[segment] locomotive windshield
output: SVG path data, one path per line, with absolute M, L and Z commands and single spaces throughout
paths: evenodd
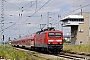
M 61 37 L 61 33 L 56 32 L 58 33 L 51 33 L 51 32 L 47 35 L 51 38 L 56 37 L 56 38 L 60 38 Z

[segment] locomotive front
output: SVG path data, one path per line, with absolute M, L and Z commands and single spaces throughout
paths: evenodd
M 60 31 L 56 30 L 54 31 L 47 31 L 46 34 L 46 39 L 48 46 L 48 51 L 52 53 L 52 52 L 55 53 L 53 52 L 58 53 L 61 51 L 62 51 L 63 47 L 63 33 Z

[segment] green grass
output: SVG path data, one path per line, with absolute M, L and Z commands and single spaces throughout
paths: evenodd
M 28 55 L 24 52 L 17 50 L 15 50 L 12 46 L 8 45 L 5 45 L 5 47 L 2 45 L 0 45 L 0 49 L 1 47 L 0 51 L 0 55 L 5 57 L 7 60 L 8 58 L 13 60 L 15 59 L 18 60 L 29 60 Z
M 50 59 L 46 58 L 48 59 L 37 56 L 33 55 L 37 53 L 33 52 L 25 52 L 20 50 L 16 50 L 15 48 L 10 45 L 5 45 L 5 48 L 3 44 L 2 46 L 0 43 L 0 56 L 6 57 L 5 58 L 5 59 L 18 60 L 56 60 L 54 59 Z M 55 59 L 58 60 L 63 60 L 61 59 Z
M 2 45 L 0 45 L 0 49 L 1 47 L 0 51 L 0 55 L 5 57 L 7 59 L 15 60 L 13 59 L 18 60 L 39 60 L 37 59 L 41 60 L 41 59 L 45 60 L 45 59 L 38 57 L 33 56 L 32 52 L 31 54 L 29 54 L 26 52 L 14 49 L 13 47 L 9 45 L 5 45 L 5 47 Z
M 80 45 L 64 45 L 64 48 L 62 49 L 67 50 L 78 52 L 86 52 L 90 53 L 90 45 L 86 45 L 82 44 Z

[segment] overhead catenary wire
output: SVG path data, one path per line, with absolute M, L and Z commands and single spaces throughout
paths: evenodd
M 78 10 L 86 7 L 90 5 L 90 4 L 86 4 L 88 5 L 85 5 L 76 9 L 74 9 L 74 10 L 69 12 L 63 15 L 67 15 L 74 12 Z
M 50 0 L 47 1 L 47 2 L 34 12 L 30 17 L 31 17 L 36 14 L 39 10 L 43 8 Z M 24 21 L 25 22 L 27 19 Z M 21 26 L 20 25 L 20 27 L 21 27 Z
M 37 10 L 36 9 L 35 13 L 34 13 L 29 17 L 31 17 L 36 14 L 39 10 L 45 6 L 50 0 L 48 0 L 44 5 Z M 26 20 L 25 19 L 25 21 L 26 21 Z M 40 25 L 40 24 L 39 23 L 39 25 Z
M 31 17 L 35 14 L 48 3 L 50 0 L 48 0 L 45 4 L 36 11 L 34 12 L 36 13 L 34 13 L 29 17 Z M 4 29 L 3 30 L 7 29 L 15 25 L 16 25 L 17 22 L 13 24 L 8 27 L 7 27 Z M 27 20 L 26 18 L 25 22 Z M 0 30 L 0 32 L 1 32 L 1 31 Z
M 7 1 L 5 0 L 4 1 L 18 8 L 20 8 L 20 7 Z
M 60 9 L 60 12 L 63 12 L 61 11 L 66 12 L 64 11 L 62 11 L 67 8 L 72 7 L 80 1 L 81 1 L 83 0 L 78 0 L 72 3 L 68 6 L 67 6 L 62 9 Z M 56 12 L 54 13 L 51 14 L 53 15 L 58 14 Z
M 65 7 L 62 9 L 60 9 L 60 13 L 61 12 L 63 11 L 64 12 L 63 10 L 70 7 L 75 5 L 76 4 L 80 1 L 81 1 L 83 0 L 79 0 L 75 1 L 75 2 L 70 4 L 70 5 Z M 57 12 L 56 12 L 54 13 L 50 14 L 53 15 L 57 14 Z M 60 16 L 62 17 L 61 14 Z M 59 13 L 58 14 L 59 16 Z
M 39 9 L 35 12 L 35 13 L 30 16 L 31 17 L 32 16 L 40 10 L 44 5 Z M 51 0 L 49 0 L 49 1 L 50 1 Z M 47 3 L 46 2 L 46 4 L 47 4 Z M 13 5 L 13 4 L 12 3 L 12 5 Z
M 31 10 L 26 10 L 29 9 L 36 4 L 35 3 L 32 3 L 33 1 L 30 2 L 31 3 L 31 6 L 29 8 L 26 9 L 27 8 L 23 9 L 23 11 L 27 11 L 27 12 Z M 24 8 L 26 5 L 22 6 Z M 28 4 L 27 5 L 28 5 Z
M 29 17 L 31 17 L 36 13 L 46 4 L 50 1 L 50 0 L 47 2 L 40 8 L 34 13 Z M 83 6 L 81 7 L 83 8 L 89 6 L 90 4 L 88 4 Z M 72 10 L 75 11 L 80 9 L 82 8 L 77 8 L 79 9 Z
M 31 1 L 25 5 L 20 7 L 21 6 L 19 6 L 15 4 L 13 4 L 5 0 L 5 2 L 6 2 L 20 9 L 22 9 L 22 7 L 24 7 L 30 4 L 32 1 Z M 30 5 L 33 6 L 35 4 Z
M 69 11 L 72 12 L 74 11 Z M 75 10 L 74 8 L 73 10 Z M 32 17 L 31 15 L 30 17 Z M 23 10 L 24 10 L 24 9 L 23 8 Z M 79 9 L 78 8 L 78 10 L 79 10 Z M 77 10 L 76 9 L 76 11 L 77 11 Z M 35 12 L 35 14 L 36 14 L 36 13 Z M 15 25 L 16 25 L 16 24 L 15 23 Z M 14 25 L 13 24 L 13 26 L 14 26 Z M 11 25 L 11 27 L 12 27 L 12 26 Z M 8 29 L 8 28 L 7 27 L 7 29 Z
M 36 9 L 35 13 L 34 13 L 29 17 L 31 17 L 44 7 L 50 0 L 48 0 L 46 3 L 37 10 Z
M 15 25 L 16 25 L 17 22 L 9 26 L 2 30 L 5 30 Z M 18 7 L 20 10 L 20 7 L 11 3 L 7 1 L 4 2 L 7 2 L 12 5 Z M 19 12 L 19 17 L 22 16 L 22 12 L 21 15 Z M 2 31 L 1 29 L 0 33 Z M 32 4 L 32 6 L 33 6 L 33 5 Z M 22 7 L 21 8 L 22 10 Z
M 90 4 L 86 4 L 86 5 L 80 7 L 76 9 L 74 9 L 71 11 L 67 13 L 66 13 L 62 15 L 67 15 L 74 12 L 78 10 L 89 6 Z M 72 6 L 74 4 L 73 2 Z M 76 3 L 75 2 L 75 4 L 76 4 Z M 61 11 L 60 10 L 60 12 L 61 12 Z M 80 11 L 80 13 L 81 13 L 81 12 Z
M 23 6 L 22 5 L 23 8 L 23 12 L 24 11 L 28 12 L 32 10 L 27 10 L 29 9 L 35 5 L 36 4 L 36 7 L 35 12 L 37 8 L 37 4 L 43 0 L 38 1 L 38 0 L 34 1 L 31 1 L 27 4 Z M 30 4 L 31 4 L 28 8 L 24 8 L 24 7 L 29 5 Z M 34 2 L 34 3 L 33 4 L 33 2 Z M 36 2 L 37 3 L 35 3 L 35 2 Z M 21 8 L 21 9 L 22 9 L 22 8 Z
M 42 7 L 35 12 L 35 13 L 30 16 L 31 17 L 32 16 L 42 8 L 43 6 Z
M 21 11 L 24 12 L 22 11 L 27 10 L 23 8 L 28 5 L 33 1 L 31 1 L 27 4 L 23 6 L 21 6 L 21 7 L 15 4 L 9 2 L 9 1 L 3 0 L 6 2 L 18 8 L 18 10 L 22 10 Z M 32 4 L 29 8 L 30 8 L 35 5 L 35 4 L 36 3 Z M 20 14 L 20 11 L 19 11 L 19 14 L 23 15 L 22 14 L 21 12 Z M 33 2 L 35 2 L 34 0 Z

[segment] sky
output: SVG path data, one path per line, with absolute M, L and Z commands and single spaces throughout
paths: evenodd
M 0 0 L 0 21 L 2 21 L 2 17 L 1 19 L 2 15 L 1 15 L 3 12 L 4 19 L 3 24 L 4 22 L 4 27 L 3 25 L 2 29 L 4 29 L 4 32 L 3 33 L 5 41 L 8 41 L 9 36 L 12 41 L 14 38 L 18 38 L 17 39 L 21 36 L 22 37 L 27 35 L 31 35 L 31 34 L 35 33 L 35 32 L 40 30 L 40 24 L 42 29 L 43 27 L 45 28 L 47 27 L 47 23 L 50 27 L 51 26 L 55 27 L 55 29 L 60 30 L 62 30 L 65 36 L 66 34 L 71 32 L 70 29 L 70 27 L 63 27 L 63 29 L 62 29 L 60 20 L 66 16 L 76 14 L 80 14 L 81 10 L 82 7 L 82 11 L 85 12 L 90 12 L 90 0 L 6 0 L 3 2 L 4 4 L 3 8 L 4 10 L 2 11 L 2 0 Z M 0 36 L 1 34 L 1 29 L 0 30 Z M 1 27 L 1 25 L 0 23 L 0 29 Z M 2 37 L 1 35 L 0 37 Z M 49 22 L 49 25 L 48 23 Z M 44 25 L 41 25 L 42 24 Z

